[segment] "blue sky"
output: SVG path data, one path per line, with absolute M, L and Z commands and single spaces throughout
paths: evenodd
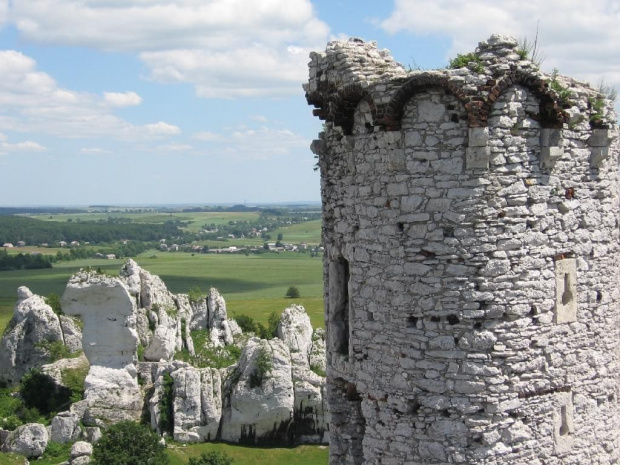
M 455 53 L 471 51 L 493 32 L 533 38 L 538 24 L 540 45 L 546 57 L 543 70 L 558 68 L 560 72 L 597 85 L 602 77 L 610 85 L 620 86 L 620 6 L 617 1 L 584 0 L 469 0 L 321 1 L 299 0 L 0 0 L 0 197 L 0 205 L 174 204 L 253 203 L 320 200 L 319 182 L 309 145 L 322 126 L 312 115 L 300 85 L 307 79 L 308 52 L 323 49 L 328 41 L 353 36 L 377 41 L 380 48 L 388 48 L 399 63 L 425 68 L 443 67 Z

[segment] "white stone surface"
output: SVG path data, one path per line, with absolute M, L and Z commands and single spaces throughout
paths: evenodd
M 4 443 L 2 448 L 3 452 L 11 452 L 23 455 L 29 458 L 36 458 L 42 455 L 46 448 L 49 440 L 47 429 L 43 425 L 35 423 L 30 423 L 20 426 L 9 434 Z

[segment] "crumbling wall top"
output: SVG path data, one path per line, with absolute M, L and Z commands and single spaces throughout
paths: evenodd
M 521 85 L 529 89 L 540 101 L 540 120 L 542 127 L 557 128 L 578 124 L 584 120 L 594 128 L 606 128 L 617 125 L 612 103 L 603 93 L 585 83 L 553 73 L 543 73 L 537 64 L 530 60 L 513 37 L 494 34 L 486 41 L 480 42 L 474 53 L 464 55 L 461 65 L 435 70 L 407 70 L 393 59 L 388 50 L 379 50 L 376 43 L 354 38 L 343 41 L 331 41 L 323 53 L 311 52 L 309 67 L 309 81 L 304 86 L 308 103 L 315 106 L 314 115 L 343 129 L 344 134 L 351 134 L 354 108 L 364 99 L 370 106 L 374 125 L 387 130 L 399 130 L 403 105 L 415 93 L 430 87 L 443 88 L 457 97 L 466 108 L 469 127 L 485 127 L 493 104 L 505 90 L 514 85 Z

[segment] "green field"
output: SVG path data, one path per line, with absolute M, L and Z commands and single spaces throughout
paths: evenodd
M 189 289 L 198 287 L 206 292 L 211 287 L 217 288 L 224 297 L 230 315 L 245 313 L 264 323 L 271 311 L 281 311 L 292 302 L 304 305 L 315 327 L 323 327 L 323 307 L 322 258 L 290 252 L 256 255 L 228 254 L 195 254 L 148 251 L 135 259 L 141 266 L 162 278 L 172 293 L 186 293 Z M 68 278 L 80 268 L 88 266 L 101 269 L 112 274 L 117 274 L 123 264 L 122 260 L 89 259 L 56 263 L 52 269 L 8 271 L 0 271 L 0 329 L 4 327 L 10 318 L 16 298 L 16 289 L 24 284 L 34 293 L 45 296 L 53 292 L 62 295 Z M 300 292 L 300 298 L 292 300 L 283 298 L 289 286 L 297 286 Z

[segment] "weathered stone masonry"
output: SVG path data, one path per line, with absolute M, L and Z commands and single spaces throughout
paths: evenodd
M 325 53 L 311 54 L 309 83 L 303 86 L 316 115 L 325 120 L 325 130 L 312 145 L 321 171 L 324 224 L 328 394 L 331 414 L 330 464 L 610 464 L 619 461 L 620 414 L 618 404 L 618 144 L 616 118 L 608 102 L 595 90 L 570 78 L 545 76 L 530 61 L 519 58 L 514 38 L 494 36 L 479 45 L 480 68 L 408 72 L 374 44 L 355 39 L 329 43 Z M 571 93 L 568 100 L 551 89 L 552 78 Z

